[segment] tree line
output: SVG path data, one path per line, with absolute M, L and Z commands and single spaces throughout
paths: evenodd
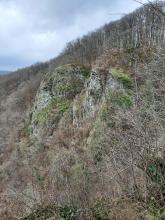
M 60 63 L 69 63 L 71 62 L 83 64 L 91 66 L 92 62 L 94 61 L 101 55 L 106 51 L 111 52 L 112 49 L 119 49 L 119 50 L 132 48 L 133 49 L 143 47 L 150 47 L 156 45 L 161 45 L 165 43 L 165 16 L 164 14 L 165 2 L 158 1 L 160 2 L 149 3 L 139 8 L 132 13 L 124 16 L 124 17 L 117 21 L 111 22 L 105 25 L 99 29 L 73 41 L 68 43 L 62 53 L 56 58 L 50 62 L 57 66 Z

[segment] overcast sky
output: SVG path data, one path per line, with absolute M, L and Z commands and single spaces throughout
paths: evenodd
M 132 0 L 0 0 L 0 70 L 13 70 L 41 61 L 45 61 L 58 55 L 58 54 L 64 47 L 66 43 L 99 27 L 106 23 L 119 18 L 121 15 L 112 15 L 115 13 L 128 13 L 134 10 L 134 9 L 140 5 Z

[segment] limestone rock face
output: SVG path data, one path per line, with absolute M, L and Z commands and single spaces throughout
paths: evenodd
M 70 108 L 73 98 L 78 94 L 79 94 L 84 86 L 85 81 L 88 76 L 88 70 L 83 67 L 71 65 L 64 65 L 66 66 L 61 66 L 55 69 L 53 73 L 47 74 L 41 83 L 40 87 L 37 93 L 36 97 L 32 111 L 31 118 L 31 127 L 30 127 L 32 135 L 33 135 L 39 139 L 46 133 L 51 134 L 54 128 L 56 128 L 60 119 L 66 111 Z
M 106 76 L 100 75 L 100 73 L 96 71 L 92 71 L 91 74 L 89 81 L 86 84 L 86 89 L 85 98 L 83 102 L 84 110 L 84 115 L 85 117 L 89 117 L 95 113 L 97 106 L 97 105 L 100 101 L 102 97 L 104 90 L 105 86 L 104 88 L 105 80 L 106 80 L 105 77 Z
M 81 120 L 94 117 L 95 113 L 99 110 L 100 106 L 100 104 L 104 101 L 106 97 L 106 93 L 110 90 L 112 91 L 117 90 L 120 86 L 118 82 L 112 77 L 111 72 L 112 71 L 107 71 L 97 68 L 99 69 L 93 69 L 90 74 L 90 76 L 87 80 L 85 84 L 84 93 L 80 95 L 80 97 L 74 101 L 73 108 L 73 123 L 74 125 L 79 126 L 80 119 Z
M 66 112 L 70 112 L 70 119 L 73 123 L 74 126 L 79 127 L 80 123 L 84 120 L 94 117 L 96 112 L 100 109 L 100 105 L 106 98 L 106 94 L 109 90 L 113 91 L 119 88 L 119 84 L 113 77 L 109 70 L 104 70 L 97 68 L 90 71 L 83 67 L 71 65 L 64 65 L 66 66 L 61 66 L 55 69 L 54 72 L 47 74 L 41 83 L 40 87 L 37 93 L 36 97 L 32 111 L 31 118 L 31 134 L 39 139 L 42 139 L 44 135 L 50 136 L 55 129 L 58 128 L 59 123 L 62 119 Z
M 109 71 L 104 71 L 101 69 L 96 69 L 92 71 L 91 74 L 90 78 L 86 84 L 86 90 L 85 88 L 86 93 L 85 98 L 83 103 L 84 107 L 84 111 L 85 117 L 89 117 L 94 116 L 94 115 L 98 108 L 98 104 L 105 98 L 105 94 L 107 90 L 111 89 L 112 90 L 116 89 L 120 86 L 119 85 L 112 77 Z

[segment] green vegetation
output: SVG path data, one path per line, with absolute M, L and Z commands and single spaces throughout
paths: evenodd
M 62 114 L 68 110 L 70 106 L 70 101 L 66 100 L 59 100 L 53 99 L 55 100 L 51 100 L 47 106 L 43 109 L 42 110 L 37 112 L 37 111 L 34 113 L 32 117 L 34 117 L 31 119 L 35 122 L 43 124 L 47 121 L 48 121 L 50 114 L 53 111 L 51 110 L 55 110 L 57 114 Z
M 131 47 L 133 48 L 126 48 L 125 51 L 127 53 L 133 53 L 135 50 L 135 48 Z
M 75 220 L 76 209 L 72 207 L 64 206 L 66 207 L 61 207 L 59 212 L 59 216 L 60 218 L 58 219 L 63 220 Z
M 81 92 L 81 91 L 84 86 L 85 80 L 90 74 L 90 72 L 88 68 L 71 65 L 65 65 L 60 67 L 59 67 L 56 69 L 54 77 L 56 81 L 56 86 L 54 86 L 53 90 L 54 94 L 56 94 L 60 97 L 64 97 L 69 99 L 73 99 L 77 94 Z
M 101 110 L 100 113 L 100 117 L 101 121 L 106 121 L 108 117 L 109 118 L 110 117 L 110 113 L 107 105 L 104 105 Z
M 97 118 L 99 119 L 95 122 L 94 129 L 94 130 L 91 137 L 90 146 L 90 152 L 94 162 L 96 164 L 104 159 L 106 152 L 106 146 L 107 136 L 106 132 L 107 128 L 107 124 L 102 122 L 100 118 Z
M 132 80 L 129 75 L 122 70 L 121 69 L 113 68 L 112 68 L 111 72 L 113 77 L 116 79 L 121 83 L 122 83 L 125 89 L 132 89 L 133 84 Z
M 99 199 L 101 200 L 97 200 L 93 208 L 92 207 L 92 212 L 95 219 L 97 220 L 101 220 L 108 219 L 108 216 L 110 212 L 110 209 L 108 203 L 105 199 Z
M 90 75 L 90 68 L 85 67 L 81 67 L 81 71 L 83 76 L 86 78 L 88 78 Z
M 165 171 L 164 173 L 165 167 L 165 158 L 159 158 L 161 157 L 154 158 L 151 157 L 147 163 L 147 167 L 145 168 L 146 172 L 146 173 L 152 182 L 151 184 L 150 182 L 150 190 L 148 196 L 147 204 L 147 208 L 151 214 L 147 219 L 150 220 L 158 220 L 163 216 L 165 217 L 164 207 L 162 210 L 162 204 L 164 204 L 165 194 Z
M 54 206 L 48 206 L 44 208 L 40 208 L 31 212 L 30 214 L 26 216 L 21 218 L 20 220 L 32 220 L 43 219 L 47 219 L 53 217 L 55 214 L 56 210 Z
M 114 128 L 116 123 L 115 122 L 113 114 L 113 108 L 109 107 L 106 103 L 105 105 L 103 105 L 101 110 L 99 114 L 100 115 L 100 119 L 101 121 L 106 123 L 109 128 Z
M 158 212 L 154 214 L 150 214 L 146 216 L 145 220 L 160 220 L 163 216 L 165 219 L 165 211 L 163 212 L 162 212 L 159 210 L 156 211 Z
M 45 220 L 50 218 L 56 216 L 57 212 L 59 213 L 59 220 L 75 220 L 76 210 L 75 208 L 66 206 L 64 207 L 57 208 L 54 206 L 48 206 L 44 208 L 39 208 L 33 211 L 28 215 L 24 217 L 23 217 L 19 220 L 38 220 L 45 219 Z
M 56 103 L 56 106 L 60 113 L 64 113 L 69 109 L 70 105 L 70 101 L 66 100 L 61 101 L 63 100 L 59 101 Z
M 95 162 L 95 163 L 100 162 L 103 160 L 104 153 L 102 152 L 104 152 L 103 149 L 102 145 L 96 145 L 93 149 L 93 158 Z
M 156 217 L 160 217 L 162 215 L 162 211 L 159 209 L 159 205 L 157 199 L 155 197 L 151 197 L 148 199 L 147 208 L 151 216 L 155 217 L 157 219 Z
M 165 159 L 161 158 L 155 158 L 155 159 L 149 162 L 147 168 L 146 172 L 147 172 L 148 175 L 152 180 L 153 181 L 157 183 L 161 183 L 163 179 L 164 181 L 165 179 L 165 171 L 164 173 L 165 167 Z
M 125 93 L 122 91 L 117 91 L 119 92 L 115 92 L 111 93 L 110 91 L 110 97 L 111 101 L 114 106 L 117 106 L 127 109 L 131 108 L 133 105 L 132 97 L 126 93 Z
M 64 65 L 60 65 L 60 66 L 56 68 L 56 72 L 60 74 L 65 74 L 65 73 L 73 68 L 73 65 L 71 64 L 66 64 Z
M 57 73 L 64 74 L 67 72 L 77 72 L 77 73 L 82 75 L 86 78 L 88 78 L 90 75 L 90 68 L 88 68 L 84 66 L 79 66 L 71 64 L 66 64 L 61 66 L 56 69 Z
M 67 83 L 64 85 L 59 86 L 58 91 L 59 89 L 60 93 L 64 94 L 64 96 L 72 99 L 74 96 L 81 92 L 82 88 L 84 84 L 84 82 L 82 80 L 75 77 L 70 84 L 67 84 Z

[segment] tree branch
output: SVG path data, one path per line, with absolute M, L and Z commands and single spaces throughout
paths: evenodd
M 151 9 L 152 9 L 165 17 L 165 12 L 163 10 L 162 11 L 158 5 L 159 2 L 162 3 L 159 1 L 154 2 L 154 3 L 149 0 L 146 2 L 148 3 L 144 3 L 140 0 L 133 0 L 138 3 L 139 3 L 144 6 L 149 5 Z

